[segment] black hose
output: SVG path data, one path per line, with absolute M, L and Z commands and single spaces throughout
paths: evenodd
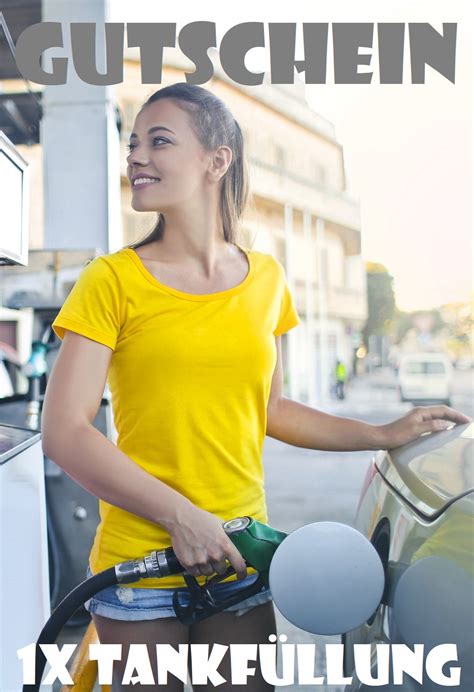
M 22 687 L 23 692 L 39 692 L 42 678 L 46 664 L 46 659 L 39 645 L 54 643 L 63 626 L 75 611 L 90 598 L 97 593 L 107 587 L 118 583 L 114 566 L 108 569 L 97 574 L 81 583 L 70 592 L 59 604 L 42 630 L 36 643 L 35 680 L 35 684 L 26 684 Z
M 48 544 L 50 560 L 50 596 L 51 604 L 56 605 L 59 596 L 61 576 L 61 566 L 60 551 L 56 529 L 48 500 L 48 488 L 46 485 L 46 503 L 47 525 Z

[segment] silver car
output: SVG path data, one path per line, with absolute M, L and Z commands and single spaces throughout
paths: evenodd
M 374 686 L 360 681 L 355 672 L 356 657 L 353 646 L 357 644 L 371 644 L 371 673 L 377 678 L 377 644 L 404 644 L 414 651 L 415 644 L 423 645 L 424 655 L 443 644 L 456 644 L 457 658 L 444 666 L 442 672 L 448 677 L 455 675 L 455 668 L 460 668 L 460 683 L 454 688 L 466 692 L 474 692 L 474 455 L 474 424 L 458 425 L 442 432 L 425 435 L 411 443 L 390 451 L 377 453 L 368 471 L 361 494 L 355 527 L 369 538 L 381 557 L 385 569 L 386 583 L 382 602 L 371 618 L 360 627 L 344 635 L 344 673 L 353 679 L 345 691 L 366 690 L 373 692 Z M 388 683 L 378 686 L 377 690 L 450 690 L 452 682 L 433 681 L 424 668 L 423 682 L 405 674 L 403 684 L 396 684 L 392 673 Z

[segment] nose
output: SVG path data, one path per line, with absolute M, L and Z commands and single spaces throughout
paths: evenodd
M 127 160 L 129 165 L 147 165 L 149 162 L 149 157 L 146 152 L 146 149 L 142 147 L 139 147 L 139 145 L 135 145 L 132 151 L 128 154 Z

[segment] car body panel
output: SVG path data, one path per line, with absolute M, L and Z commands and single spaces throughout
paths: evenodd
M 471 692 L 474 688 L 474 573 L 474 491 L 469 489 L 472 484 L 472 423 L 430 435 L 389 453 L 379 451 L 374 460 L 377 470 L 361 499 L 355 526 L 372 541 L 385 567 L 386 585 L 382 602 L 373 617 L 360 627 L 344 635 L 346 676 L 354 672 L 353 644 L 371 644 L 375 671 L 375 644 L 405 644 L 411 648 L 416 644 L 423 644 L 426 652 L 439 644 L 456 643 L 461 671 L 461 685 L 455 688 L 464 692 Z M 406 675 L 403 686 L 390 684 L 379 686 L 379 690 L 441 690 L 447 687 L 434 684 L 426 675 L 422 686 Z M 374 685 L 363 685 L 353 674 L 353 682 L 345 688 L 347 692 L 373 690 Z
M 388 453 L 382 452 L 377 455 L 375 462 L 378 470 L 390 485 L 421 513 L 429 517 L 435 516 L 457 498 L 474 489 L 474 423 L 461 426 L 456 426 L 449 430 L 425 435 L 410 443 Z

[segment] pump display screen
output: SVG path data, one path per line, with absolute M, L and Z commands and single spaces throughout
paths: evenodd
M 0 225 L 0 248 L 6 247 L 8 243 L 13 253 L 20 254 L 21 248 L 21 229 L 22 193 L 22 172 L 16 165 L 12 163 L 10 158 L 6 156 L 5 152 L 0 152 L 0 181 L 1 179 L 0 205 L 2 221 Z
M 28 206 L 25 197 L 26 191 L 25 184 L 26 162 L 8 139 L 0 131 L 0 262 L 27 264 L 27 239 L 28 219 L 26 218 Z

